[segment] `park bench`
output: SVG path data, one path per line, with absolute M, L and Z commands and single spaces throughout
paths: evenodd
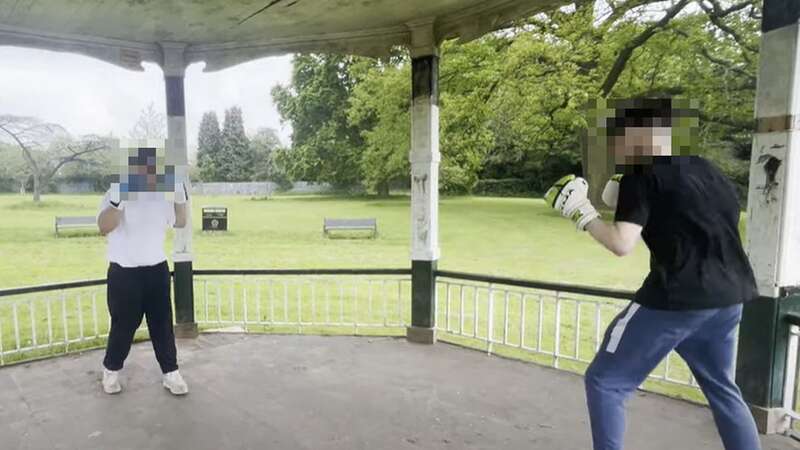
M 373 218 L 359 219 L 334 219 L 324 218 L 323 233 L 326 236 L 330 236 L 331 231 L 371 231 L 373 238 L 377 236 L 377 219 Z
M 93 216 L 82 216 L 78 217 L 55 217 L 55 232 L 57 236 L 61 230 L 68 229 L 97 228 L 97 218 Z

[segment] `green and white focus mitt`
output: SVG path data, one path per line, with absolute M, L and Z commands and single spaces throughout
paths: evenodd
M 602 200 L 607 206 L 611 208 L 616 209 L 619 191 L 620 182 L 623 176 L 622 174 L 615 174 L 606 184 L 602 194 Z
M 546 193 L 544 197 L 547 204 L 562 214 L 562 216 L 569 218 L 575 223 L 578 230 L 584 231 L 587 224 L 600 216 L 587 197 L 588 193 L 588 184 L 586 180 L 580 177 L 573 175 L 567 175 L 556 182 Z

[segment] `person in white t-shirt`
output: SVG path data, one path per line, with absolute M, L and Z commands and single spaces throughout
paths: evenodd
M 163 192 L 137 192 L 135 201 L 127 201 L 120 197 L 119 184 L 113 184 L 102 200 L 97 220 L 101 234 L 107 236 L 109 265 L 107 279 L 107 299 L 111 324 L 104 361 L 102 387 L 107 394 L 120 393 L 119 373 L 129 352 L 136 331 L 145 317 L 156 358 L 163 374 L 162 385 L 174 395 L 188 394 L 188 387 L 178 370 L 170 293 L 170 273 L 164 248 L 166 233 L 169 227 L 182 228 L 186 223 L 186 202 L 188 194 L 184 183 L 179 183 L 175 191 L 174 202 L 166 200 Z M 150 189 L 155 190 L 155 176 L 148 178 L 146 168 L 131 166 L 134 171 L 140 169 Z

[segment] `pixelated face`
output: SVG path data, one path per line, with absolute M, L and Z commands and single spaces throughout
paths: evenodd
M 176 181 L 183 172 L 179 166 L 166 164 L 165 141 L 132 141 L 120 143 L 119 191 L 122 200 L 153 199 L 164 199 L 171 200 L 175 190 Z
M 135 154 L 128 157 L 128 180 L 129 192 L 166 192 L 174 190 L 174 166 L 164 164 L 163 149 L 151 147 L 139 147 L 134 150 Z
M 647 164 L 656 156 L 690 155 L 695 142 L 698 129 L 698 117 L 697 102 L 684 99 L 664 98 L 643 98 L 641 99 L 599 99 L 590 102 L 587 116 L 589 128 L 590 149 L 606 149 L 616 165 L 628 165 Z
M 624 129 L 624 135 L 620 136 L 614 136 L 611 141 L 611 149 L 616 164 L 629 164 L 641 161 L 647 157 L 658 156 L 670 156 L 672 153 L 672 127 L 630 127 Z

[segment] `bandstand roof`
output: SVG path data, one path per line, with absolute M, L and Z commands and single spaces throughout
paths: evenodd
M 206 70 L 216 70 L 260 57 L 296 52 L 335 52 L 377 56 L 385 55 L 394 46 L 413 46 L 412 29 L 420 29 L 431 36 L 437 42 L 450 38 L 471 40 L 520 18 L 570 2 L 563 0 L 202 0 L 0 0 L 0 45 L 11 45 L 85 54 L 134 70 L 141 70 L 141 61 L 161 62 L 161 44 L 166 43 L 186 44 L 186 63 L 206 61 Z

